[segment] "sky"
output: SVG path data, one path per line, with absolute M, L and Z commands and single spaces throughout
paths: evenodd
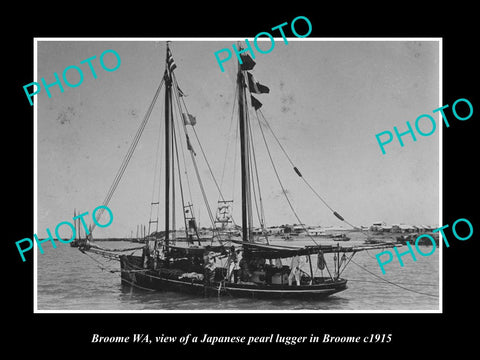
M 439 44 L 437 40 L 361 41 L 336 41 L 310 38 L 289 40 L 286 45 L 280 37 L 269 54 L 255 53 L 256 65 L 252 72 L 257 80 L 270 88 L 270 93 L 255 95 L 263 104 L 261 110 L 297 168 L 329 205 L 353 225 L 370 225 L 375 222 L 439 225 L 439 115 L 431 112 L 444 104 L 439 104 Z M 51 88 L 52 98 L 42 91 L 34 98 L 37 114 L 36 234 L 46 237 L 46 227 L 53 231 L 58 222 L 71 220 L 74 210 L 88 213 L 101 204 L 148 108 L 165 69 L 166 39 L 134 41 L 54 40 L 37 39 L 37 83 L 43 77 L 48 84 L 54 81 L 53 72 L 61 75 L 66 66 L 77 65 L 84 71 L 84 81 L 76 88 L 65 86 L 63 94 L 57 86 Z M 235 128 L 231 121 L 236 81 L 236 62 L 232 60 L 224 64 L 225 72 L 221 72 L 213 53 L 232 46 L 236 39 L 192 41 L 172 38 L 170 46 L 177 66 L 175 75 L 189 110 L 197 119 L 196 130 L 215 176 L 220 183 L 226 156 L 228 171 L 233 168 Z M 109 227 L 98 230 L 97 237 L 121 237 L 136 233 L 137 224 L 149 224 L 151 199 L 159 185 L 154 176 L 155 160 L 163 108 L 163 97 L 159 98 L 133 157 L 109 205 L 115 219 Z M 321 203 L 295 174 L 282 152 L 270 136 L 269 145 L 283 184 L 301 220 L 308 225 L 337 226 L 344 225 Z M 296 223 L 271 168 L 258 127 L 252 126 L 267 226 Z M 397 126 L 400 132 L 407 130 L 406 120 L 414 126 L 416 118 L 422 114 L 431 114 L 437 122 L 437 130 L 429 137 L 418 136 L 415 143 L 409 135 L 403 137 L 406 146 L 401 147 L 396 139 L 386 146 L 386 155 L 382 153 L 374 135 Z M 221 186 L 225 197 L 233 197 L 235 221 L 240 224 L 239 178 L 234 183 L 233 174 L 224 176 Z M 210 205 L 215 210 L 218 193 L 208 174 L 197 143 L 193 143 Z M 104 72 L 98 61 L 100 54 L 109 49 L 115 50 L 121 58 L 121 65 L 116 71 Z M 206 211 L 201 207 L 199 195 L 192 195 L 201 225 L 209 226 Z M 80 62 L 95 55 L 92 63 L 98 76 L 94 80 L 87 65 Z M 116 66 L 114 55 L 106 54 L 104 60 L 108 67 Z M 74 70 L 70 70 L 67 78 L 72 84 L 80 80 Z M 420 123 L 424 133 L 430 129 L 428 123 Z M 192 186 L 192 192 L 198 193 L 198 186 Z

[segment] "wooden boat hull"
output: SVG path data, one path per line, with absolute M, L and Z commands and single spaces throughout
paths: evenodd
M 182 273 L 173 269 L 157 269 L 155 270 L 142 268 L 142 258 L 139 256 L 129 256 L 125 255 L 120 257 L 122 284 L 149 291 L 175 291 L 203 296 L 224 296 L 258 298 L 313 298 L 318 299 L 323 298 L 347 289 L 347 281 L 343 279 L 339 279 L 334 281 L 327 279 L 318 284 L 308 285 L 268 284 L 246 283 L 230 283 L 216 280 L 210 284 L 206 284 L 203 280 L 191 279 L 180 279 L 178 275 Z

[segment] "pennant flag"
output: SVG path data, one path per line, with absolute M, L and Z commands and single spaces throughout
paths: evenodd
M 188 114 L 182 113 L 182 117 L 185 125 L 190 125 L 194 126 L 196 123 L 196 117 L 190 114 Z
M 262 104 L 260 101 L 251 95 L 251 103 L 255 110 L 259 110 L 257 109 L 261 108 Z
M 176 64 L 175 63 L 171 52 L 169 48 L 167 46 L 167 62 L 168 68 L 170 72 L 170 73 L 176 68 Z
M 251 93 L 258 93 L 256 94 L 265 93 L 269 93 L 269 89 L 268 87 L 263 85 L 256 81 L 252 74 L 248 72 L 247 71 L 248 79 L 248 86 Z
M 247 54 L 240 54 L 241 60 L 242 60 L 242 64 L 240 66 L 242 71 L 243 70 L 252 70 L 256 64 L 254 60 Z
M 190 136 L 186 135 L 187 143 L 187 148 L 188 150 L 193 152 L 194 156 L 196 156 L 196 155 L 195 151 L 194 151 L 189 139 L 189 137 Z

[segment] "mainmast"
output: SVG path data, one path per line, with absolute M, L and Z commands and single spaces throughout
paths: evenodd
M 250 220 L 252 211 L 251 206 L 249 163 L 248 131 L 248 127 L 246 105 L 246 88 L 245 81 L 240 63 L 238 63 L 238 68 L 237 83 L 238 87 L 239 125 L 240 136 L 241 156 L 241 182 L 242 204 L 242 235 L 243 241 L 251 241 L 251 224 Z

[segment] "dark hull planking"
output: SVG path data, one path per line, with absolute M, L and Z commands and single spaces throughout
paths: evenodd
M 173 269 L 166 269 L 148 270 L 142 268 L 142 257 L 138 256 L 125 256 L 120 256 L 121 269 L 122 271 L 121 276 L 122 284 L 145 290 L 154 291 L 173 291 L 192 294 L 202 296 L 225 296 L 255 298 L 286 298 L 309 299 L 320 299 L 342 291 L 347 289 L 347 281 L 343 279 L 333 281 L 326 279 L 319 284 L 307 285 L 268 284 L 262 284 L 242 283 L 238 284 L 219 281 L 214 281 L 211 285 L 206 285 L 203 280 L 189 279 L 179 279 L 178 277 L 183 271 L 177 272 Z

